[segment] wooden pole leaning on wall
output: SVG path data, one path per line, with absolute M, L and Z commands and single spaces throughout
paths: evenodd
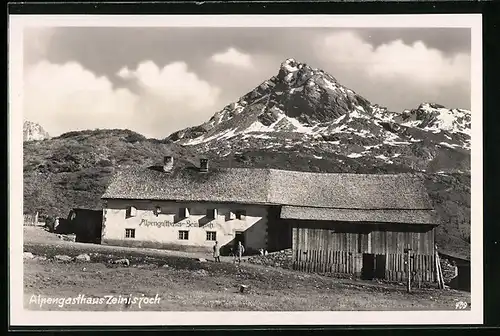
M 438 259 L 437 248 L 435 250 L 435 256 L 434 260 L 435 264 L 435 273 L 436 279 L 438 286 L 438 288 L 441 288 L 441 283 L 439 275 Z
M 444 283 L 443 275 L 442 273 L 440 260 L 437 248 L 437 246 L 436 245 L 435 252 L 435 259 L 436 271 L 436 275 L 438 283 L 438 287 L 439 289 L 443 289 L 445 288 Z
M 438 257 L 439 273 L 440 274 L 441 284 L 442 289 L 446 289 L 446 286 L 445 286 L 443 274 L 440 260 L 439 255 Z
M 441 289 L 444 289 L 444 284 L 442 272 L 440 258 L 439 259 L 439 255 L 437 252 L 438 268 L 438 272 L 440 281 L 440 285 Z

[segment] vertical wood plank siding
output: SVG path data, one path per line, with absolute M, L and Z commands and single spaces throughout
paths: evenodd
M 375 255 L 379 261 L 385 260 L 385 279 L 391 281 L 404 281 L 407 277 L 405 248 L 412 248 L 411 270 L 413 279 L 418 282 L 435 282 L 434 229 L 402 224 L 387 225 L 365 224 L 348 224 L 342 223 L 325 226 L 321 226 L 310 223 L 293 223 L 292 230 L 293 268 L 303 271 L 349 275 L 357 277 L 361 276 L 363 264 L 363 254 L 367 253 Z

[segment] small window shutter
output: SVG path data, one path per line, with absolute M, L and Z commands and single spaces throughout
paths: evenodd
M 211 219 L 215 219 L 217 216 L 217 209 L 208 209 L 207 212 L 207 218 Z
M 126 215 L 127 219 L 129 217 L 133 217 L 137 215 L 136 210 L 136 208 L 132 206 L 128 206 L 126 209 Z
M 179 216 L 181 219 L 189 217 L 189 209 L 187 208 L 179 208 Z
M 234 212 L 230 211 L 231 212 L 226 213 L 226 220 L 232 220 L 236 219 L 236 216 Z
M 243 210 L 239 210 L 235 212 L 235 218 L 241 220 L 245 220 L 246 212 Z

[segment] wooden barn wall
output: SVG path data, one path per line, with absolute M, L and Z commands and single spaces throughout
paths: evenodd
M 279 207 L 270 207 L 268 210 L 267 242 L 267 249 L 269 252 L 273 252 L 292 248 L 292 227 L 293 223 L 287 220 L 280 219 L 280 211 L 281 211 Z
M 363 254 L 373 254 L 375 259 L 383 265 L 386 280 L 403 281 L 407 277 L 405 248 L 411 248 L 413 257 L 410 264 L 413 277 L 419 281 L 426 282 L 433 281 L 435 268 L 434 243 L 434 231 L 431 227 L 414 226 L 401 224 L 389 225 L 352 224 L 340 223 L 336 225 L 319 225 L 312 223 L 294 223 L 292 230 L 292 245 L 295 268 L 304 271 L 351 274 L 357 276 L 361 276 L 363 265 Z

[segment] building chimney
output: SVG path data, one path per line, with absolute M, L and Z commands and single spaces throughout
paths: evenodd
M 200 159 L 200 166 L 199 171 L 202 172 L 208 172 L 208 159 Z
M 165 156 L 164 159 L 163 167 L 163 171 L 167 172 L 171 172 L 173 168 L 174 160 L 172 156 Z

